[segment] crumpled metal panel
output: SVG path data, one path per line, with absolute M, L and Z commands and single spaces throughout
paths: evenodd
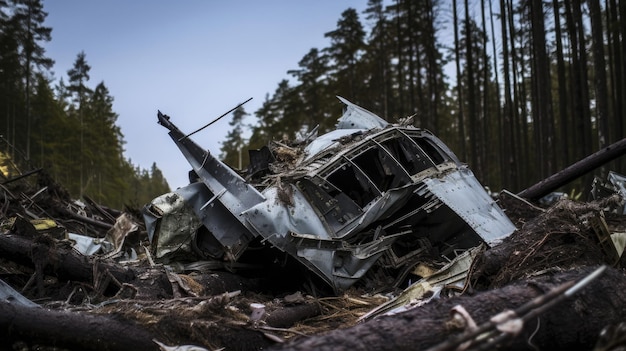
M 279 191 L 276 187 L 271 187 L 264 191 L 263 195 L 266 197 L 267 201 L 252 207 L 242 214 L 254 228 L 256 232 L 277 246 L 282 247 L 281 242 L 285 240 L 289 240 L 289 233 L 306 233 L 321 239 L 330 239 L 330 235 L 311 205 L 301 192 L 294 186 L 286 185 L 292 187 L 292 205 L 290 206 L 281 201 Z
M 223 204 L 232 214 L 236 216 L 252 206 L 265 200 L 258 190 L 250 185 L 233 170 L 213 156 L 208 150 L 204 150 L 183 133 L 174 125 L 170 122 L 168 117 L 163 115 L 159 112 L 158 117 L 161 124 L 170 130 L 169 134 L 179 148 L 201 180 L 213 194 L 217 195 L 217 200 Z
M 481 244 L 460 254 L 451 261 L 433 273 L 425 276 L 418 281 L 412 284 L 396 297 L 376 307 L 359 318 L 359 322 L 366 321 L 382 315 L 391 315 L 406 311 L 421 305 L 425 302 L 429 301 L 434 296 L 439 297 L 439 292 L 445 288 L 453 286 L 460 290 L 466 286 L 467 282 L 467 277 L 475 258 L 484 248 Z
M 349 245 L 326 227 L 306 198 L 295 186 L 293 190 L 293 206 L 288 206 L 280 203 L 277 188 L 270 188 L 262 194 L 269 200 L 252 208 L 243 214 L 259 234 L 276 247 L 290 254 L 303 264 L 315 272 L 330 285 L 339 290 L 344 290 L 360 279 L 390 245 L 396 240 L 398 236 L 386 236 L 362 245 Z M 390 192 L 373 205 L 366 215 L 352 222 L 351 230 L 341 235 L 346 236 L 357 229 L 365 227 L 378 218 L 383 213 L 384 209 L 398 202 L 388 200 L 401 198 L 407 191 Z
M 592 184 L 591 195 L 594 199 L 598 199 L 611 196 L 611 195 L 618 194 L 621 200 L 615 203 L 610 206 L 611 211 L 622 214 L 626 214 L 626 176 L 610 170 L 605 182 L 598 177 L 595 177 Z
M 382 129 L 389 125 L 389 123 L 373 113 L 359 106 L 352 103 L 344 98 L 337 96 L 340 101 L 346 105 L 346 109 L 342 117 L 338 119 L 336 126 L 337 129 L 361 129 L 365 130 L 374 129 Z
M 607 177 L 607 180 L 613 184 L 618 191 L 622 196 L 626 197 L 626 176 L 620 174 L 613 171 L 610 171 Z
M 73 248 L 82 254 L 87 255 L 93 255 L 101 251 L 105 247 L 104 251 L 110 251 L 114 246 L 109 242 L 104 241 L 103 239 L 72 233 L 67 233 L 67 237 L 73 242 Z
M 436 196 L 459 216 L 490 246 L 497 244 L 516 229 L 512 223 L 496 203 L 484 190 L 482 186 L 468 168 L 463 167 L 455 171 L 447 173 L 441 176 L 424 179 L 424 183 L 428 186 L 428 190 Z
M 245 247 L 244 239 L 252 236 L 249 230 L 238 221 L 233 219 L 231 213 L 214 197 L 203 182 L 194 182 L 173 192 L 159 196 L 143 209 L 143 213 L 149 238 L 156 254 L 156 259 L 161 259 L 171 253 L 178 252 L 184 254 L 193 253 L 201 258 L 221 258 L 226 255 L 235 260 L 233 253 L 242 252 Z M 206 230 L 198 231 L 203 226 Z
M 266 178 L 261 191 L 193 142 L 159 112 L 159 122 L 170 130 L 170 135 L 197 173 L 200 180 L 176 192 L 189 207 L 184 213 L 188 215 L 192 212 L 203 225 L 193 234 L 188 234 L 194 226 L 186 226 L 187 235 L 196 237 L 190 243 L 203 242 L 201 246 L 209 250 L 216 247 L 212 257 L 235 261 L 255 237 L 287 253 L 320 277 L 338 292 L 346 289 L 363 277 L 374 266 L 396 272 L 398 284 L 421 254 L 433 251 L 453 260 L 458 250 L 466 250 L 484 243 L 494 244 L 514 231 L 515 227 L 488 195 L 469 169 L 460 162 L 444 143 L 427 131 L 408 126 L 390 124 L 369 111 L 340 98 L 347 106 L 344 115 L 339 119 L 336 130 L 311 140 L 294 163 L 283 167 L 258 167 L 276 173 Z M 148 215 L 146 220 L 151 238 L 158 232 L 175 231 L 174 224 L 163 226 L 163 219 Z
M 315 139 L 308 144 L 305 149 L 305 160 L 308 160 L 322 152 L 341 147 L 340 139 L 347 136 L 363 132 L 363 129 L 338 129 L 325 134 Z
M 158 112 L 159 123 L 170 130 L 169 134 L 188 161 L 199 178 L 199 181 L 205 185 L 211 197 L 201 206 L 196 208 L 198 216 L 207 227 L 214 235 L 226 254 L 226 260 L 236 260 L 241 256 L 249 243 L 258 235 L 246 227 L 247 223 L 241 213 L 251 207 L 266 200 L 262 194 L 253 186 L 249 184 L 233 170 L 213 156 L 210 152 L 204 150 L 169 121 L 169 117 Z M 216 212 L 220 216 L 210 217 L 211 212 Z M 212 238 L 207 238 L 210 242 Z
M 193 251 L 191 245 L 193 239 L 195 234 L 202 224 L 194 212 L 189 200 L 193 197 L 194 190 L 201 191 L 196 185 L 196 189 L 190 188 L 181 188 L 174 192 L 164 194 L 154 199 L 143 211 L 148 237 L 152 245 L 154 255 L 157 260 L 166 260 L 168 256 L 173 256 L 177 253 L 181 255 L 185 255 Z
M 621 195 L 622 199 L 626 199 L 626 176 L 620 174 L 613 171 L 610 171 L 606 179 L 615 187 L 617 193 Z M 626 214 L 626 202 L 622 209 L 622 214 Z

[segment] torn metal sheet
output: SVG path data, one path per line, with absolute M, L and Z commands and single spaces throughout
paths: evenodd
M 623 253 L 626 242 L 626 233 L 620 232 L 611 233 L 606 221 L 605 216 L 603 211 L 600 211 L 594 215 L 587 219 L 592 230 L 595 232 L 599 245 L 606 256 L 607 262 L 614 266 L 618 264 Z
M 596 176 L 593 181 L 591 194 L 594 199 L 604 198 L 616 194 L 620 195 L 621 201 L 614 203 L 611 210 L 617 213 L 626 214 L 626 176 L 620 174 L 613 171 L 610 171 L 605 182 Z
M 36 308 L 40 307 L 40 306 L 27 298 L 14 289 L 4 281 L 0 279 L 0 301 L 4 301 L 16 304 L 27 307 L 32 307 Z
M 434 298 L 438 298 L 443 289 L 453 287 L 460 291 L 465 287 L 469 271 L 472 264 L 478 253 L 483 250 L 483 246 L 478 246 L 462 253 L 453 260 L 432 274 L 426 275 L 421 279 L 411 285 L 395 298 L 375 308 L 359 318 L 359 322 L 369 320 L 381 315 L 388 315 L 397 313 L 417 307 L 428 302 Z
M 113 249 L 113 245 L 101 238 L 96 238 L 88 236 L 72 233 L 67 233 L 67 238 L 73 242 L 73 248 L 79 252 L 84 255 L 92 255 L 103 252 L 108 252 Z
M 116 258 L 126 260 L 136 260 L 137 255 L 133 248 L 124 249 L 124 244 L 127 237 L 138 230 L 138 224 L 134 222 L 131 216 L 123 212 L 116 220 L 114 225 L 107 233 L 105 237 L 105 241 L 110 242 L 113 246 L 113 250 L 106 253 L 105 258 Z
M 223 261 L 236 261 L 251 243 L 264 243 L 287 253 L 320 277 L 337 292 L 344 290 L 365 277 L 372 269 L 394 278 L 396 287 L 400 286 L 415 265 L 426 257 L 441 256 L 451 260 L 460 252 L 484 243 L 492 246 L 512 233 L 515 227 L 475 178 L 470 169 L 459 161 L 452 151 L 429 131 L 404 124 L 391 124 L 370 112 L 341 98 L 347 108 L 334 131 L 293 145 L 279 144 L 254 152 L 248 171 L 241 175 L 195 143 L 174 125 L 168 116 L 158 113 L 159 123 L 168 129 L 170 135 L 192 167 L 198 181 L 156 199 L 143 210 L 151 243 L 159 251 L 172 249 L 161 240 L 166 237 L 186 245 L 200 241 L 204 256 Z M 180 201 L 184 202 L 175 209 L 164 209 L 164 204 Z M 187 218 L 179 222 L 166 217 L 174 214 Z
M 99 238 L 73 233 L 66 233 L 65 235 L 72 243 L 73 248 L 82 254 L 87 256 L 101 254 L 106 258 L 114 258 L 119 261 L 135 260 L 138 256 L 133 248 L 124 249 L 124 242 L 128 235 L 137 231 L 138 226 L 128 214 L 123 214 L 116 219 L 115 225 L 106 233 L 105 238 Z
M 612 241 L 618 256 L 621 258 L 622 255 L 626 246 L 626 232 L 615 232 L 610 235 Z
M 569 197 L 567 193 L 561 192 L 552 192 L 542 197 L 538 200 L 539 204 L 546 207 L 550 206 L 561 200 Z

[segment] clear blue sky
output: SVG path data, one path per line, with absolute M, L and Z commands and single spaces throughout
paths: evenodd
M 45 44 L 46 55 L 56 61 L 53 69 L 55 78 L 67 80 L 67 73 L 80 51 L 84 51 L 91 68 L 89 86 L 93 88 L 103 80 L 114 99 L 114 107 L 125 141 L 125 156 L 141 168 L 149 169 L 153 162 L 162 170 L 172 189 L 186 185 L 189 165 L 169 137 L 166 129 L 157 124 L 157 109 L 169 115 L 182 131 L 191 132 L 251 97 L 252 101 L 244 106 L 250 114 L 260 107 L 267 93 L 272 94 L 280 80 L 288 77 L 287 70 L 296 68 L 301 58 L 313 47 L 321 49 L 330 45 L 324 33 L 335 29 L 342 12 L 349 7 L 356 8 L 365 26 L 362 12 L 368 0 L 247 0 L 196 0 L 176 1 L 154 0 L 44 0 L 44 9 L 48 14 L 45 25 L 53 28 L 51 42 Z M 228 129 L 230 118 L 225 118 L 191 138 L 217 156 Z

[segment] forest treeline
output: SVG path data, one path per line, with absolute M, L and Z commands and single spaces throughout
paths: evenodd
M 240 149 L 257 149 L 272 140 L 293 139 L 296 133 L 320 126 L 321 133 L 332 129 L 343 108 L 335 96 L 340 95 L 392 121 L 415 114 L 415 125 L 433 131 L 471 167 L 482 182 L 494 189 L 520 190 L 624 137 L 626 108 L 626 2 L 615 0 L 369 0 L 363 12 L 348 7 L 339 17 L 336 28 L 321 34 L 328 38 L 328 47 L 310 49 L 254 112 L 251 137 L 243 138 L 247 113 L 242 107 L 234 113 L 229 133 L 222 145 L 222 158 L 232 166 L 247 165 L 247 154 Z M 52 58 L 48 58 L 42 45 L 52 39 L 52 28 L 46 26 L 43 0 L 0 0 L 0 166 L 6 179 L 32 169 L 43 168 L 76 197 L 87 195 L 101 203 L 116 207 L 130 203 L 141 204 L 170 189 L 155 163 L 149 170 L 141 169 L 123 156 L 124 140 L 112 105 L 113 99 L 104 82 L 89 84 L 89 65 L 84 52 L 79 52 L 66 77 L 51 77 Z M 625 162 L 617 161 L 605 168 L 624 173 Z M 591 183 L 589 177 L 574 184 L 580 188 Z
M 57 182 L 67 189 L 74 198 L 80 198 L 86 195 L 101 204 L 120 209 L 124 206 L 141 206 L 157 196 L 169 191 L 169 186 L 155 162 L 149 170 L 139 168 L 123 155 L 124 140 L 122 132 L 116 124 L 118 116 L 113 109 L 113 98 L 103 81 L 94 86 L 89 84 L 89 73 L 91 68 L 84 52 L 77 53 L 73 66 L 67 70 L 67 76 L 55 80 L 50 71 L 54 61 L 46 55 L 43 44 L 52 39 L 52 28 L 45 26 L 46 13 L 41 0 L 0 0 L 0 170 L 0 183 L 26 172 L 41 168 Z
M 342 13 L 335 29 L 323 34 L 330 41 L 327 47 L 310 49 L 254 113 L 256 120 L 249 138 L 242 138 L 246 111 L 242 109 L 233 114 L 232 129 L 222 147 L 222 155 L 226 162 L 235 167 L 239 164 L 239 148 L 259 148 L 273 139 L 293 138 L 296 133 L 320 125 L 320 132 L 332 130 L 343 108 L 335 96 L 342 96 L 391 121 L 415 114 L 415 125 L 432 131 L 454 150 L 461 160 L 468 163 L 482 182 L 494 189 L 521 190 L 608 145 L 624 138 L 626 109 L 626 1 L 612 0 L 369 0 L 366 9 L 360 13 L 351 7 Z M 623 173 L 626 162 L 615 161 L 595 175 L 612 170 Z M 592 182 L 589 176 L 573 184 L 580 191 Z M 244 153 L 243 166 L 249 161 Z

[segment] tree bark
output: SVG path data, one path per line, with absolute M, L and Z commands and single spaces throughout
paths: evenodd
M 107 316 L 94 315 L 20 306 L 21 305 L 0 301 L 0 337 L 3 347 L 8 347 L 17 342 L 24 342 L 30 346 L 37 345 L 53 346 L 60 349 L 105 351 L 120 350 L 160 350 L 152 340 L 155 336 L 143 328 L 137 326 L 129 321 L 121 322 Z
M 602 12 L 599 0 L 588 0 L 589 10 L 589 15 L 591 23 L 592 45 L 595 77 L 595 90 L 597 129 L 599 148 L 605 147 L 609 141 L 609 129 L 608 118 L 609 114 L 608 93 L 608 88 L 606 70 L 606 63 L 604 49 L 605 45 L 603 33 Z
M 38 280 L 42 280 L 44 274 L 55 276 L 61 281 L 75 281 L 82 282 L 92 285 L 94 289 L 103 294 L 111 296 L 115 294 L 122 288 L 123 284 L 132 284 L 138 298 L 148 299 L 169 298 L 185 289 L 184 282 L 178 283 L 176 281 L 168 283 L 171 278 L 162 267 L 125 267 L 112 260 L 100 259 L 95 256 L 84 256 L 65 243 L 61 243 L 44 236 L 38 237 L 33 240 L 17 235 L 0 235 L 0 258 L 12 261 L 23 266 L 34 268 L 38 276 Z M 238 290 L 246 291 L 259 289 L 262 279 L 248 278 L 230 272 L 214 271 L 191 278 L 203 286 L 199 294 L 207 296 Z M 41 296 L 43 287 L 39 285 L 39 292 Z
M 68 245 L 59 244 L 52 238 L 41 236 L 33 240 L 17 235 L 0 235 L 0 257 L 17 263 L 24 266 L 35 268 L 38 274 L 47 274 L 55 276 L 62 280 L 69 280 L 94 283 L 94 265 L 98 265 L 96 271 L 107 272 L 120 283 L 129 282 L 135 278 L 134 272 L 119 265 L 112 261 L 101 260 L 96 263 L 93 258 L 80 254 Z
M 276 327 L 285 328 L 293 326 L 297 322 L 320 314 L 321 310 L 319 305 L 315 303 L 309 303 L 305 304 L 278 309 L 272 312 L 264 321 L 271 327 Z
M 503 120 L 501 125 L 504 129 L 501 134 L 506 142 L 502 143 L 503 147 L 500 151 L 502 158 L 508 162 L 503 163 L 502 170 L 502 184 L 517 188 L 516 155 L 517 151 L 515 147 L 514 138 L 513 125 L 514 117 L 513 108 L 511 80 L 509 51 L 508 47 L 509 43 L 507 28 L 507 8 L 504 0 L 500 0 L 500 9 L 501 17 L 500 21 L 502 46 L 502 53 L 503 59 L 502 63 L 504 86 L 504 97 Z
M 567 100 L 568 99 L 566 81 L 565 68 L 561 29 L 560 9 L 558 0 L 553 0 L 554 29 L 555 31 L 555 42 L 556 46 L 555 51 L 556 57 L 558 93 L 558 123 L 560 131 L 561 142 L 557 144 L 556 155 L 562 155 L 562 159 L 557 161 L 557 169 L 572 162 L 570 146 L 569 140 L 571 136 L 570 127 L 571 124 L 569 118 Z
M 540 0 L 529 1 L 530 5 L 532 54 L 532 60 L 534 71 L 532 76 L 533 88 L 531 89 L 534 100 L 534 107 L 532 113 L 534 121 L 533 127 L 536 145 L 536 156 L 539 160 L 539 174 L 544 178 L 555 171 L 556 156 L 554 152 L 554 119 L 552 106 L 551 89 L 551 75 L 549 58 L 546 49 L 546 42 L 545 17 L 543 9 L 543 2 Z
M 453 12 L 454 38 L 454 56 L 456 71 L 456 85 L 458 105 L 458 118 L 457 116 L 459 145 L 461 151 L 460 156 L 462 159 L 467 160 L 468 156 L 465 140 L 466 140 L 464 114 L 464 106 L 462 82 L 461 76 L 462 77 L 460 65 L 461 56 L 460 55 L 459 24 L 457 10 L 457 0 L 452 0 Z
M 382 317 L 347 329 L 337 330 L 321 335 L 292 341 L 273 350 L 398 350 L 423 350 L 437 345 L 464 332 L 451 324 L 450 311 L 456 305 L 462 305 L 479 326 L 497 314 L 508 309 L 514 309 L 566 282 L 580 279 L 593 271 L 589 266 L 585 268 L 517 283 L 495 290 L 486 291 L 473 296 L 468 295 L 435 301 L 400 314 Z M 534 350 L 533 345 L 540 349 L 553 350 L 592 349 L 601 331 L 605 326 L 618 323 L 626 318 L 626 277 L 623 271 L 608 269 L 604 274 L 572 297 L 526 323 L 521 332 L 506 345 L 499 345 L 509 350 Z

